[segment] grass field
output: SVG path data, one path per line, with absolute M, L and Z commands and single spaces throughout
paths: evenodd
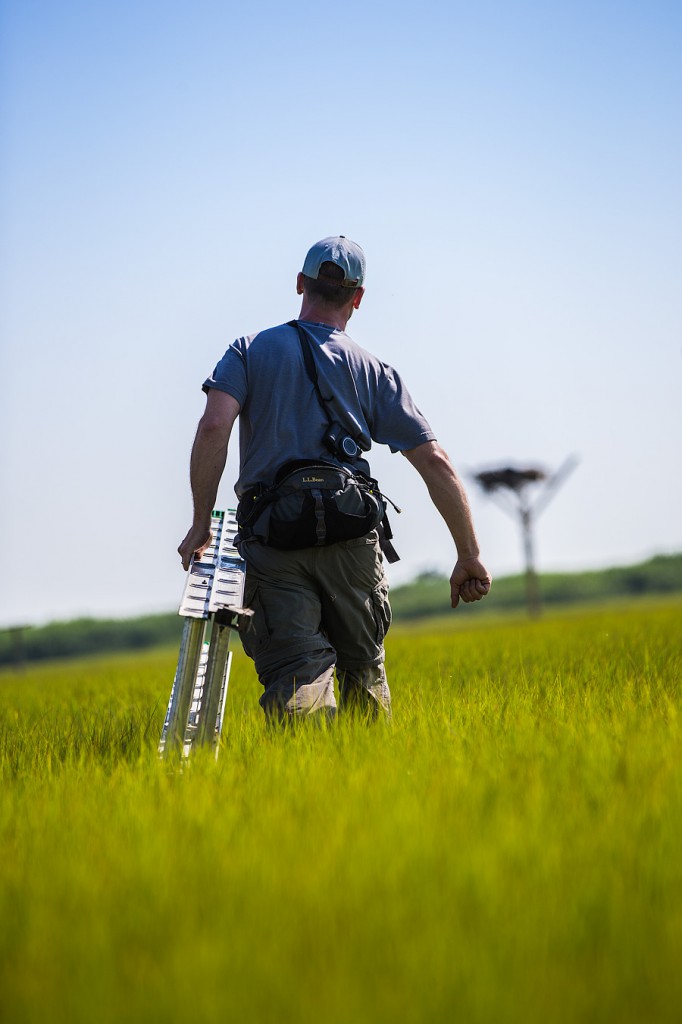
M 373 726 L 339 720 L 332 728 L 268 732 L 256 702 L 260 692 L 249 663 L 240 654 L 233 665 L 223 745 L 218 762 L 198 751 L 183 772 L 157 760 L 156 746 L 175 665 L 176 650 L 48 665 L 0 677 L 0 1019 L 14 1024 L 166 1021 L 352 1024 L 356 1022 L 677 1022 L 682 1008 L 682 685 L 680 599 L 564 614 L 537 622 L 468 620 L 462 608 L 446 624 L 396 630 L 389 637 L 388 666 L 394 701 L 393 724 Z

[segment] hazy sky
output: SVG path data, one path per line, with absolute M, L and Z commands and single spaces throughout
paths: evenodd
M 343 232 L 364 246 L 368 265 L 366 296 L 349 329 L 357 341 L 397 367 L 461 472 L 509 464 L 555 469 L 573 452 L 581 461 L 537 523 L 537 557 L 541 570 L 599 567 L 682 549 L 680 372 L 682 8 L 673 0 L 528 2 L 314 3 L 125 1 L 118 4 L 5 0 L 2 19 L 1 531 L 0 625 L 90 614 L 124 614 L 175 609 L 184 583 L 176 548 L 190 523 L 187 458 L 204 401 L 200 385 L 234 337 L 290 319 L 299 312 L 294 279 L 311 242 Z M 371 463 L 386 492 L 405 510 L 393 523 L 402 562 L 389 572 L 400 583 L 424 569 L 450 570 L 455 559 L 449 537 L 408 462 L 382 448 Z M 519 527 L 469 484 L 484 559 L 495 575 L 522 569 Z M 235 437 L 219 503 L 231 506 L 237 472 Z

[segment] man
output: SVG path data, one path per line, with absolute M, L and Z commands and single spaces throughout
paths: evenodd
M 396 371 L 356 345 L 344 331 L 364 295 L 365 257 L 359 246 L 342 236 L 323 239 L 309 250 L 295 288 L 302 299 L 299 323 L 312 353 L 318 384 L 313 385 L 304 355 L 305 345 L 295 324 L 286 324 L 234 341 L 203 386 L 208 400 L 191 452 L 190 476 L 194 505 L 194 522 L 178 549 L 186 570 L 193 554 L 205 550 L 210 534 L 210 521 L 235 419 L 240 419 L 240 471 L 235 493 L 241 498 L 259 485 L 271 485 L 281 465 L 296 460 L 332 462 L 370 475 L 364 455 L 374 440 L 402 453 L 424 479 L 433 503 L 446 522 L 457 549 L 457 561 L 450 580 L 452 607 L 481 599 L 489 592 L 491 579 L 482 562 L 464 489 L 451 463 Z M 391 619 L 379 534 L 374 530 L 364 537 L 295 550 L 280 550 L 249 536 L 239 546 L 247 565 L 245 604 L 254 609 L 253 627 L 243 638 L 244 649 L 253 660 L 264 691 L 260 703 L 267 715 L 276 718 L 336 713 L 333 677 L 336 669 L 341 707 L 360 707 L 372 717 L 390 713 L 390 693 L 384 669 L 384 638 Z M 333 417 L 357 445 L 359 457 L 347 458 L 343 451 L 331 453 L 324 440 Z

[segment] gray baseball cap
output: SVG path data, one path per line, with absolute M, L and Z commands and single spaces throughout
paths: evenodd
M 363 285 L 365 273 L 365 257 L 363 251 L 357 244 L 343 236 L 331 236 L 315 243 L 308 252 L 301 272 L 308 277 L 316 279 L 320 276 L 321 265 L 325 262 L 331 262 L 342 268 L 344 272 L 343 286 L 348 287 L 357 287 Z

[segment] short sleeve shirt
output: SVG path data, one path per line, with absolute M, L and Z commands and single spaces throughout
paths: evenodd
M 205 392 L 212 388 L 228 393 L 240 403 L 240 473 L 236 488 L 237 496 L 259 483 L 271 484 L 278 468 L 288 461 L 325 459 L 372 474 L 366 458 L 348 462 L 333 458 L 323 441 L 330 421 L 307 374 L 296 328 L 284 324 L 237 340 L 229 348 L 203 386 Z M 311 343 L 320 389 L 334 418 L 366 453 L 374 442 L 387 445 L 394 452 L 408 450 L 436 438 L 430 426 L 413 401 L 398 372 L 356 344 L 346 333 L 330 326 L 301 321 Z

